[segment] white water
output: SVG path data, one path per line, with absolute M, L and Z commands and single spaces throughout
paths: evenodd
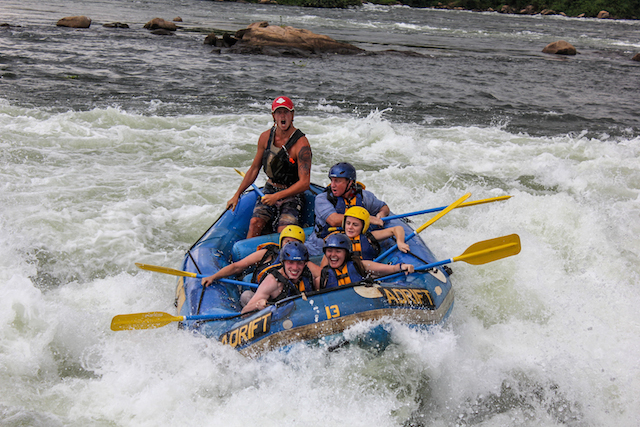
M 382 111 L 358 117 L 296 116 L 297 126 L 306 132 L 314 150 L 313 182 L 326 183 L 327 166 L 347 158 L 357 165 L 360 180 L 399 213 L 449 204 L 468 191 L 477 199 L 509 194 L 511 200 L 452 211 L 421 234 L 441 259 L 457 256 L 476 241 L 513 233 L 521 235 L 523 251 L 517 256 L 480 266 L 454 263 L 455 308 L 447 326 L 423 334 L 395 325 L 396 343 L 381 355 L 350 347 L 334 353 L 300 346 L 287 354 L 274 353 L 252 361 L 217 343 L 168 326 L 154 331 L 111 332 L 108 325 L 115 314 L 172 310 L 175 278 L 137 270 L 135 262 L 177 267 L 184 252 L 216 218 L 240 181 L 232 167 L 247 168 L 259 133 L 269 126 L 270 115 L 188 116 L 143 116 L 112 108 L 62 114 L 14 107 L 0 102 L 0 388 L 0 426 L 179 426 L 183 425 L 262 426 L 534 425 L 635 426 L 640 422 L 640 171 L 638 138 L 616 142 L 571 135 L 549 139 L 510 134 L 500 128 L 440 127 L 389 122 Z M 318 105 L 318 112 L 337 107 Z

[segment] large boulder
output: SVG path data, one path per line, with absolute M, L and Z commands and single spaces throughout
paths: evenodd
M 604 10 L 603 10 L 598 13 L 597 18 L 602 19 L 606 19 L 610 18 L 610 15 L 608 11 Z
M 513 14 L 517 11 L 514 8 L 508 5 L 503 5 L 499 11 L 499 13 L 512 14 Z
M 536 14 L 536 9 L 533 5 L 529 5 L 522 9 L 521 9 L 519 13 L 522 14 L 526 14 L 531 15 Z
M 632 58 L 632 60 L 637 61 L 639 61 L 640 63 L 640 53 L 636 53 Z
M 238 41 L 231 50 L 242 53 L 249 53 L 282 54 L 294 56 L 305 56 L 317 54 L 363 54 L 364 50 L 347 43 L 339 42 L 325 35 L 320 35 L 304 29 L 299 29 L 288 26 L 284 27 L 275 25 L 270 25 L 266 22 L 257 22 L 250 25 L 245 29 L 239 30 L 235 36 Z
M 569 43 L 563 40 L 561 40 L 548 44 L 541 52 L 545 53 L 564 55 L 576 55 L 577 52 L 575 47 Z
M 91 19 L 85 16 L 71 16 L 69 17 L 65 17 L 61 19 L 57 22 L 57 26 L 60 26 L 74 28 L 89 28 L 91 24 Z
M 144 25 L 144 28 L 151 30 L 155 30 L 160 29 L 171 31 L 176 31 L 177 25 L 171 21 L 167 21 L 161 18 L 156 17 Z

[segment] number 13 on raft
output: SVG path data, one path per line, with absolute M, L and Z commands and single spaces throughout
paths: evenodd
M 340 313 L 338 305 L 333 305 L 331 306 L 325 306 L 325 310 L 327 315 L 327 320 L 334 318 L 340 317 Z

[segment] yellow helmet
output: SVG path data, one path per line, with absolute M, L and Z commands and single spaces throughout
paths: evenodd
M 304 243 L 306 238 L 304 231 L 301 227 L 294 225 L 287 226 L 281 231 L 279 239 L 279 245 L 282 249 L 282 243 L 283 239 L 287 237 L 292 238 Z
M 364 224 L 362 229 L 361 234 L 363 234 L 368 230 L 370 222 L 370 214 L 364 207 L 355 206 L 350 208 L 345 212 L 342 225 L 345 230 L 346 218 L 351 217 L 356 218 L 362 220 Z

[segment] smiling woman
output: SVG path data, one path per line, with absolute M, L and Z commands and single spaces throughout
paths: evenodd
M 409 247 L 405 242 L 405 233 L 403 228 L 399 226 L 395 226 L 369 231 L 370 216 L 367 210 L 361 207 L 354 206 L 350 208 L 345 212 L 343 222 L 343 230 L 352 243 L 352 250 L 355 255 L 365 260 L 373 260 L 380 254 L 380 246 L 379 241 L 394 237 L 399 250 L 405 253 L 409 252 Z
M 414 266 L 411 264 L 400 263 L 396 265 L 384 264 L 362 259 L 357 253 L 354 253 L 352 241 L 346 235 L 339 233 L 335 233 L 328 236 L 325 240 L 325 244 L 323 249 L 327 263 L 323 269 L 319 287 L 322 289 L 329 289 L 341 286 L 344 286 L 359 282 L 368 277 L 377 277 L 405 272 L 408 274 L 414 272 Z
M 268 303 L 274 303 L 291 296 L 298 295 L 302 292 L 308 292 L 313 291 L 313 277 L 306 265 L 309 260 L 309 255 L 306 248 L 302 242 L 288 242 L 281 250 L 280 258 L 282 263 L 269 269 L 252 298 L 242 309 L 242 314 L 264 309 Z

